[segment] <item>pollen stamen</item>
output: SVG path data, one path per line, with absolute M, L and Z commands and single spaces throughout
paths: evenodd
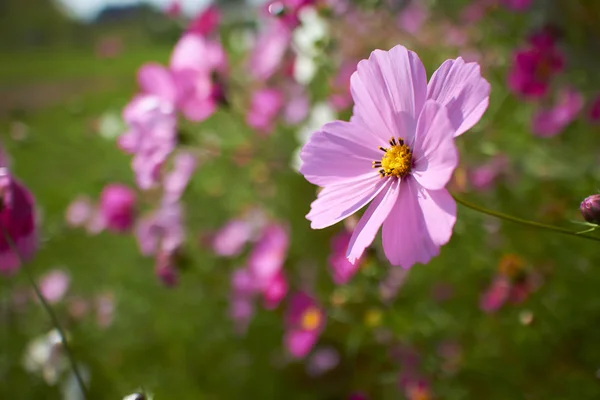
M 397 138 L 392 137 L 389 141 L 391 147 L 389 148 L 379 147 L 379 149 L 385 153 L 380 161 L 377 160 L 372 162 L 372 168 L 379 168 L 380 177 L 393 176 L 401 178 L 409 174 L 412 167 L 412 150 L 407 146 L 402 138 Z

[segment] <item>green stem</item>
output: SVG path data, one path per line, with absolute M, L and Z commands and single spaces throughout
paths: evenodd
M 66 336 L 59 322 L 57 317 L 49 303 L 46 300 L 42 294 L 38 286 L 26 265 L 13 240 L 3 226 L 0 226 L 3 235 L 9 246 L 18 258 L 21 268 L 25 273 L 29 282 L 33 288 L 37 298 L 41 303 L 45 311 L 49 316 L 53 325 L 58 331 L 62 344 L 76 379 L 85 400 L 88 398 L 88 394 L 87 389 L 75 361 L 74 355 L 70 347 L 67 342 Z
M 560 227 L 523 219 L 499 212 L 487 209 L 477 205 L 473 204 L 462 199 L 453 194 L 452 196 L 456 202 L 466 207 L 481 213 L 504 220 L 514 222 L 523 225 L 555 232 L 596 241 L 600 241 L 600 237 L 588 235 L 583 232 L 577 232 L 564 228 Z

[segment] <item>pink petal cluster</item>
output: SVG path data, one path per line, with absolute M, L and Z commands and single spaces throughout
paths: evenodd
M 197 166 L 196 158 L 191 153 L 181 152 L 175 156 L 172 170 L 166 175 L 163 181 L 164 192 L 158 209 L 142 218 L 136 226 L 135 233 L 141 253 L 146 256 L 155 256 L 155 272 L 158 278 L 167 286 L 173 286 L 178 282 L 177 255 L 185 240 L 185 232 L 183 224 L 183 211 L 180 199 Z
M 118 184 L 110 184 L 105 186 L 100 196 L 100 204 L 99 206 L 100 212 L 105 222 L 105 226 L 110 230 L 117 232 L 127 232 L 133 225 L 136 212 L 136 196 L 134 191 L 126 185 Z
M 234 320 L 239 334 L 244 332 L 254 312 L 254 300 L 256 296 L 262 297 L 264 307 L 268 309 L 275 309 L 286 295 L 288 290 L 287 281 L 283 272 L 283 268 L 289 244 L 289 236 L 286 228 L 278 224 L 273 223 L 265 227 L 248 258 L 246 267 L 236 270 L 232 276 L 231 286 L 230 317 Z
M 269 18 L 279 20 L 282 24 L 290 29 L 294 29 L 300 24 L 299 15 L 300 11 L 305 7 L 313 5 L 316 1 L 314 0 L 273 0 L 266 3 L 263 9 L 263 15 Z
M 584 104 L 583 96 L 577 91 L 571 88 L 563 88 L 557 95 L 557 103 L 548 108 L 542 108 L 536 111 L 532 120 L 532 132 L 538 136 L 547 137 L 555 136 L 563 131 L 569 124 L 575 120 L 583 108 Z
M 326 314 L 313 297 L 304 292 L 297 292 L 291 298 L 285 316 L 285 325 L 284 344 L 290 355 L 296 358 L 304 358 L 311 350 L 316 343 L 322 331 L 324 330 L 326 321 Z
M 212 4 L 207 7 L 201 12 L 196 15 L 189 24 L 186 32 L 203 36 L 207 36 L 213 33 L 219 27 L 222 17 L 221 12 L 217 6 Z
M 251 77 L 258 81 L 265 81 L 277 72 L 283 65 L 283 60 L 292 38 L 292 32 L 290 28 L 280 21 L 272 21 L 265 26 L 258 34 L 252 49 L 248 63 L 249 72 Z
M 335 284 L 342 285 L 350 281 L 350 280 L 357 272 L 361 265 L 360 260 L 353 264 L 346 257 L 346 252 L 352 235 L 346 231 L 342 231 L 333 237 L 331 241 L 331 251 L 328 260 L 332 277 Z
M 60 301 L 67 292 L 70 284 L 70 276 L 65 272 L 58 269 L 50 271 L 41 278 L 38 285 L 41 293 L 45 300 L 49 303 L 54 304 Z
M 355 105 L 350 122 L 337 121 L 329 123 L 313 134 L 301 152 L 302 165 L 300 171 L 309 182 L 324 188 L 313 203 L 307 216 L 314 230 L 328 227 L 350 216 L 370 202 L 353 233 L 346 254 L 350 262 L 355 263 L 374 239 L 381 226 L 384 252 L 391 264 L 409 268 L 416 263 L 426 263 L 439 253 L 440 247 L 449 241 L 456 218 L 456 204 L 445 188 L 458 162 L 458 155 L 453 139 L 471 128 L 481 117 L 488 106 L 490 85 L 480 74 L 479 64 L 465 63 L 462 58 L 445 61 L 433 75 L 428 85 L 425 69 L 417 55 L 402 46 L 397 46 L 389 51 L 374 50 L 368 60 L 361 61 L 351 79 L 351 90 Z M 404 176 L 391 167 L 385 174 L 373 168 L 374 163 L 381 163 L 389 145 L 393 151 L 404 151 Z
M 219 43 L 209 40 L 198 34 L 186 34 L 179 41 L 174 48 L 168 69 L 156 63 L 147 63 L 138 70 L 138 81 L 141 91 L 124 109 L 123 116 L 129 130 L 119 138 L 119 145 L 122 150 L 133 155 L 132 167 L 135 173 L 138 186 L 144 190 L 156 186 L 161 178 L 160 173 L 163 165 L 176 146 L 177 140 L 177 114 L 178 109 L 189 120 L 197 122 L 205 120 L 215 112 L 218 105 L 223 99 L 223 90 L 218 76 L 226 73 L 227 63 L 225 52 Z
M 0 274 L 10 275 L 16 272 L 21 265 L 21 260 L 26 261 L 30 260 L 36 252 L 38 247 L 38 240 L 36 227 L 34 198 L 27 188 L 13 177 L 6 165 L 3 154 L 0 154 L 0 227 L 2 231 L 0 235 Z
M 270 134 L 273 130 L 275 125 L 275 120 L 284 104 L 284 95 L 280 90 L 276 89 L 265 88 L 255 91 L 252 95 L 250 105 L 246 118 L 247 124 L 258 132 L 264 135 Z
M 564 69 L 565 59 L 564 55 L 556 46 L 555 40 L 552 34 L 547 31 L 542 31 L 532 36 L 527 47 L 516 51 L 513 56 L 513 62 L 508 77 L 508 85 L 511 91 L 526 98 L 532 99 L 541 98 L 547 94 L 553 77 Z
M 533 2 L 533 0 L 501 0 L 501 3 L 506 7 L 510 9 L 515 11 L 519 11 L 519 12 L 528 10 L 531 6 Z

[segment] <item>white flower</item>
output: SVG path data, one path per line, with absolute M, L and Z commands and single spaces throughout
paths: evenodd
M 62 341 L 59 333 L 55 328 L 49 332 L 34 339 L 28 345 L 23 360 L 23 367 L 30 373 L 40 374 L 49 386 L 56 384 L 61 374 L 67 367 L 67 361 L 64 356 L 62 350 Z
M 304 85 L 308 84 L 313 78 L 317 69 L 317 65 L 315 62 L 315 58 L 319 53 L 318 43 L 328 36 L 328 26 L 325 20 L 319 16 L 315 7 L 303 7 L 298 16 L 301 22 L 300 26 L 294 30 L 292 39 L 297 52 L 294 68 L 294 77 L 297 82 Z

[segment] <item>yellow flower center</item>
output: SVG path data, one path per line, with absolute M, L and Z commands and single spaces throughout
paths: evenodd
M 309 307 L 303 314 L 301 320 L 301 325 L 302 329 L 310 331 L 314 330 L 318 328 L 321 322 L 321 312 L 318 308 L 314 307 Z
M 391 138 L 389 142 L 391 147 L 387 148 L 381 147 L 378 148 L 385 153 L 380 161 L 373 161 L 373 168 L 379 168 L 380 177 L 393 176 L 401 178 L 404 177 L 410 173 L 412 166 L 412 152 L 409 147 L 405 144 L 403 139 L 399 138 L 396 140 L 395 138 Z

